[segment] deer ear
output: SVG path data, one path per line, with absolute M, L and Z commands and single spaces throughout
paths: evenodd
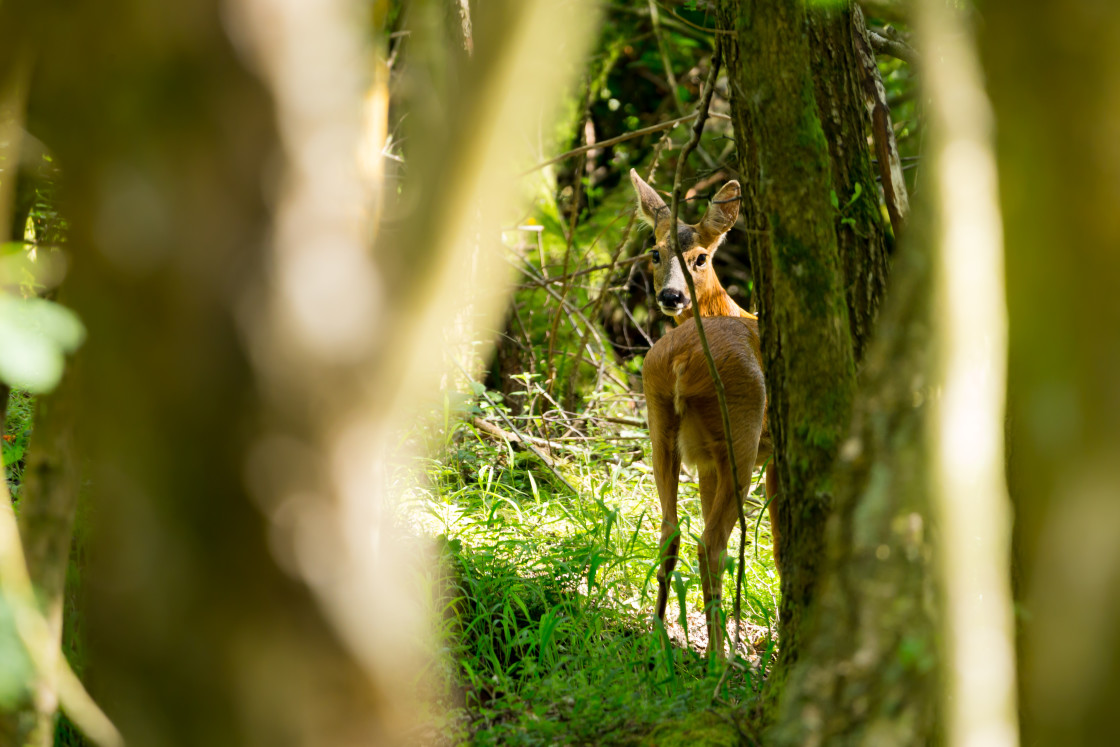
M 655 230 L 655 235 L 659 235 L 658 226 L 667 222 L 669 215 L 669 210 L 661 196 L 639 176 L 636 170 L 631 169 L 630 177 L 638 198 L 638 207 L 640 217 Z
M 716 240 L 732 228 L 738 216 L 741 191 L 739 183 L 733 180 L 724 185 L 713 198 L 705 214 L 697 226 L 705 243 Z

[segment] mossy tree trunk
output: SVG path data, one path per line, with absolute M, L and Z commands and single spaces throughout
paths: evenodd
M 828 148 L 817 110 L 802 3 L 795 0 L 766 0 L 750 3 L 727 0 L 721 5 L 725 22 L 736 34 L 723 40 L 738 47 L 728 67 L 737 124 L 750 119 L 751 130 L 737 134 L 743 180 L 760 173 L 757 196 L 769 235 L 752 258 L 759 290 L 762 342 L 769 397 L 769 421 L 777 452 L 780 550 L 783 565 L 780 633 L 783 649 L 769 689 L 774 696 L 801 654 L 802 622 L 813 597 L 822 559 L 824 532 L 834 488 L 828 473 L 848 426 L 855 383 L 855 368 L 843 273 L 835 227 L 836 216 L 829 199 L 832 183 Z
M 979 36 L 995 114 L 1006 249 L 1007 302 L 1009 315 L 1008 406 L 1009 481 L 1014 510 L 1017 595 L 1024 614 L 1019 618 L 1020 716 L 1024 744 L 1114 744 L 1120 741 L 1116 704 L 1120 699 L 1120 388 L 1120 304 L 1116 303 L 1120 280 L 1120 130 L 1120 74 L 1115 45 L 1120 36 L 1120 6 L 1115 3 L 1066 3 L 1050 0 L 1025 6 L 1006 0 L 984 2 L 985 20 Z
M 926 249 L 911 241 L 899 254 L 892 273 L 890 294 L 864 363 L 851 428 L 833 472 L 835 502 L 826 537 L 826 553 L 814 602 L 806 623 L 801 654 L 786 683 L 768 743 L 787 745 L 822 744 L 927 744 L 938 730 L 938 674 L 937 595 L 931 545 L 929 439 L 931 352 L 934 348 L 931 321 L 931 267 Z

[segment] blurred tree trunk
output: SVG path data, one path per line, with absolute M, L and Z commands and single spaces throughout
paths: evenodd
M 64 600 L 73 533 L 79 498 L 81 461 L 74 439 L 75 374 L 69 370 L 57 390 L 36 398 L 33 441 L 27 456 L 19 509 L 19 532 L 29 573 L 50 637 L 49 656 L 57 660 L 63 641 Z M 54 743 L 55 723 L 58 708 L 57 679 L 41 673 L 23 713 L 14 714 L 20 729 L 26 732 L 21 738 L 21 744 L 48 746 Z M 17 219 L 20 223 L 19 239 L 23 239 L 23 228 L 41 187 L 52 194 L 53 178 L 57 176 L 53 167 L 47 168 L 40 158 L 36 168 L 22 172 L 19 189 L 29 193 L 26 204 L 17 206 Z M 58 204 L 40 203 L 42 219 L 36 221 L 36 242 L 45 256 L 48 248 L 62 245 L 65 240 L 64 223 L 57 218 Z
M 0 242 L 22 238 L 18 217 L 20 211 L 18 186 L 21 160 L 21 147 L 26 109 L 25 103 L 28 73 L 26 40 L 17 38 L 18 30 L 10 29 L 0 29 L 0 124 Z M 4 433 L 5 420 L 10 394 L 10 386 L 0 380 L 0 438 Z M 0 285 L 0 292 L 7 290 Z
M 360 213 L 389 192 L 372 167 L 361 180 L 363 65 L 370 61 L 349 0 L 310 4 L 255 0 L 169 4 L 155 12 L 142 0 L 72 4 L 21 0 L 0 4 L 0 28 L 34 36 L 40 53 L 30 106 L 32 124 L 62 162 L 72 264 L 67 294 L 90 332 L 76 381 L 78 436 L 90 455 L 93 546 L 84 577 L 93 690 L 129 741 L 136 744 L 361 745 L 404 742 L 421 707 L 427 606 L 415 587 L 423 549 L 394 535 L 390 456 L 404 428 L 415 426 L 451 360 L 476 350 L 474 330 L 489 329 L 508 297 L 499 233 L 512 211 L 515 174 L 528 165 L 527 136 L 548 121 L 569 74 L 554 60 L 562 51 L 580 60 L 598 14 L 592 3 L 490 3 L 472 16 L 472 64 L 446 66 L 443 39 L 428 27 L 444 5 L 411 3 L 407 91 L 409 176 L 374 247 Z M 371 106 L 366 145 L 377 160 L 385 144 L 385 107 Z M 370 25 L 383 31 L 389 2 L 372 3 Z M 384 103 L 388 80 L 379 77 L 369 98 Z
M 872 165 L 869 139 L 871 128 L 860 79 L 859 60 L 853 45 L 853 19 L 850 4 L 820 4 L 808 13 L 809 48 L 817 106 L 829 151 L 833 190 L 839 207 L 835 216 L 837 239 L 843 269 L 851 336 L 856 362 L 861 361 L 870 342 L 889 272 L 889 252 L 879 205 L 879 190 Z
M 37 400 L 33 446 L 28 455 L 20 504 L 19 529 L 29 573 L 48 627 L 52 645 L 51 654 L 57 659 L 62 642 L 64 594 L 79 492 L 81 461 L 74 444 L 74 376 L 70 371 L 56 391 Z M 25 717 L 19 719 L 29 731 L 21 744 L 49 747 L 54 743 L 55 721 L 58 705 L 57 682 L 43 675 L 34 685 L 30 706 Z
M 736 37 L 724 42 L 739 46 L 728 67 L 737 124 L 750 117 L 752 130 L 737 133 L 742 175 L 763 174 L 757 193 L 769 234 L 764 250 L 752 259 L 758 284 L 764 361 L 769 395 L 769 421 L 777 455 L 780 551 L 782 557 L 781 656 L 769 683 L 771 696 L 779 695 L 791 668 L 802 655 L 803 618 L 814 596 L 823 555 L 824 530 L 834 491 L 828 471 L 848 427 L 855 384 L 855 370 L 841 259 L 838 253 L 834 211 L 828 199 L 832 186 L 827 145 L 816 107 L 802 4 L 796 0 L 764 0 L 752 3 L 724 0 L 723 15 Z
M 82 442 L 90 449 L 96 530 L 84 591 L 93 690 L 134 744 L 372 744 L 382 738 L 378 700 L 364 673 L 340 643 L 307 588 L 277 567 L 266 541 L 266 525 L 245 491 L 245 463 L 263 414 L 243 346 L 236 314 L 252 273 L 259 270 L 268 220 L 262 176 L 278 152 L 271 102 L 230 45 L 217 1 L 162 5 L 157 13 L 139 0 L 114 0 L 108 3 L 3 3 L 2 11 L 23 16 L 15 27 L 42 40 L 30 106 L 32 124 L 64 163 L 66 210 L 72 221 L 70 299 L 89 329 L 76 395 Z
M 1025 7 L 1007 0 L 984 2 L 985 22 L 981 42 L 998 125 L 997 147 L 1006 235 L 1009 326 L 1009 473 L 1015 513 L 1017 595 L 1024 614 L 1019 617 L 1020 713 L 1025 744 L 1114 744 L 1120 741 L 1116 704 L 1120 699 L 1120 436 L 1120 304 L 1116 303 L 1120 279 L 1120 70 L 1115 52 L 1120 35 L 1120 6 L 1115 3 L 1067 3 L 1048 0 Z

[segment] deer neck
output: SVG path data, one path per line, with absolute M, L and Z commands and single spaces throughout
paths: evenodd
M 739 307 L 722 286 L 716 278 L 713 283 L 704 288 L 697 288 L 697 307 L 702 317 L 727 316 L 752 316 Z M 694 308 L 690 307 L 676 317 L 676 323 L 680 324 L 694 316 Z

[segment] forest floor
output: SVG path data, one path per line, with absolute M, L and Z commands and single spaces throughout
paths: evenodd
M 742 644 L 730 665 L 709 663 L 703 652 L 707 642 L 695 555 L 696 539 L 702 529 L 695 483 L 682 475 L 680 511 L 685 533 L 677 571 L 673 574 L 667 625 L 653 625 L 660 514 L 644 429 L 613 426 L 576 446 L 551 450 L 552 470 L 537 455 L 521 450 L 476 425 L 494 412 L 487 409 L 451 427 L 437 457 L 428 463 L 425 486 L 413 489 L 401 515 L 412 531 L 436 539 L 442 558 L 438 575 L 428 578 L 435 615 L 441 620 L 440 711 L 422 741 L 482 744 L 736 744 L 755 741 L 752 714 L 763 679 L 775 656 L 778 580 L 773 565 L 768 522 L 749 519 L 742 596 Z M 727 640 L 736 640 L 733 608 L 739 531 L 732 536 L 723 607 L 729 619 Z

